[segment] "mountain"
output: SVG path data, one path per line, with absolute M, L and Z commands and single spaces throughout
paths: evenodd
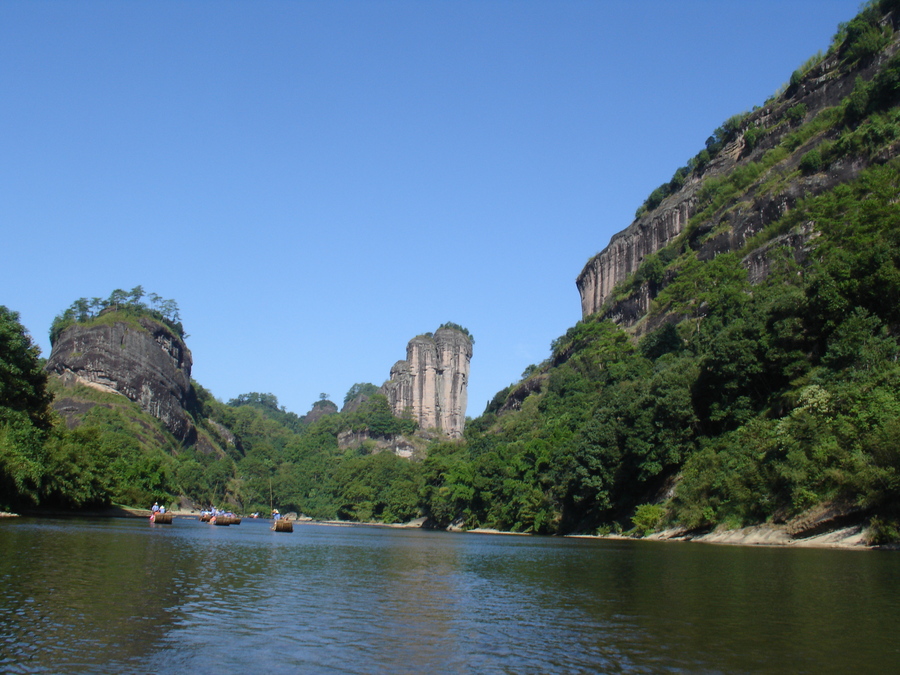
M 900 182 L 900 0 L 873 0 L 838 30 L 831 46 L 795 71 L 787 85 L 756 109 L 728 118 L 693 157 L 639 206 L 634 220 L 582 268 L 576 282 L 581 296 L 580 320 L 551 344 L 548 359 L 527 367 L 521 380 L 499 392 L 478 418 L 465 419 L 465 388 L 473 340 L 455 323 L 413 339 L 383 388 L 365 382 L 352 386 L 342 411 L 324 395 L 303 418 L 282 408 L 273 394 L 249 393 L 223 404 L 190 378 L 191 358 L 174 302 L 117 290 L 106 300 L 79 300 L 54 321 L 48 379 L 14 312 L 0 311 L 0 364 L 17 364 L 0 372 L 0 498 L 5 506 L 49 505 L 70 508 L 121 501 L 132 504 L 178 499 L 264 511 L 273 505 L 317 517 L 393 523 L 424 516 L 432 527 L 486 528 L 542 534 L 674 531 L 692 533 L 762 524 L 795 538 L 838 527 L 858 527 L 872 544 L 900 539 Z M 66 421 L 53 421 L 48 390 Z
M 796 70 L 787 86 L 755 110 L 733 116 L 712 133 L 703 149 L 637 208 L 636 219 L 585 265 L 577 278 L 582 320 L 553 342 L 548 360 L 527 368 L 523 380 L 498 393 L 483 415 L 467 425 L 464 446 L 432 448 L 426 461 L 425 507 L 436 522 L 531 532 L 692 531 L 765 523 L 797 534 L 839 523 L 866 526 L 870 542 L 900 538 L 900 457 L 896 416 L 900 409 L 900 312 L 893 298 L 900 297 L 900 45 L 900 2 L 871 2 L 839 30 L 831 47 Z
M 31 426 L 32 442 L 23 446 L 4 416 L 0 420 L 0 441 L 12 440 L 9 454 L 0 451 L 0 480 L 11 485 L 4 505 L 19 508 L 87 508 L 119 503 L 138 505 L 160 501 L 188 508 L 215 503 L 243 511 L 268 511 L 276 502 L 280 508 L 324 518 L 407 520 L 418 515 L 419 463 L 430 440 L 449 438 L 452 424 L 461 432 L 472 338 L 462 326 L 447 324 L 410 342 L 423 346 L 424 358 L 407 369 L 407 400 L 394 393 L 395 415 L 384 391 L 371 384 L 353 385 L 343 412 L 323 395 L 302 418 L 281 408 L 275 395 L 252 392 L 222 404 L 191 378 L 192 357 L 173 301 L 142 302 L 143 292 L 139 286 L 130 293 L 115 290 L 108 299 L 80 299 L 56 318 L 51 329 L 52 353 L 42 370 L 13 313 L 9 314 L 10 347 L 25 348 L 23 354 L 11 354 L 10 362 L 22 362 L 35 371 L 33 411 L 11 411 L 11 421 Z M 12 406 L 25 383 L 14 384 L 3 406 Z M 420 432 L 414 415 L 432 423 Z M 59 416 L 50 415 L 47 403 Z
M 768 273 L 768 254 L 775 244 L 787 244 L 799 256 L 816 230 L 799 228 L 776 239 L 762 234 L 802 200 L 830 191 L 840 184 L 855 180 L 869 165 L 882 164 L 896 154 L 894 124 L 888 112 L 895 103 L 897 74 L 896 11 L 881 15 L 873 7 L 845 27 L 840 45 L 814 57 L 795 73 L 785 91 L 752 111 L 731 117 L 707 140 L 707 146 L 646 200 L 633 223 L 613 237 L 607 247 L 587 262 L 577 279 L 583 318 L 599 313 L 629 327 L 652 312 L 650 302 L 664 285 L 663 266 L 689 249 L 699 261 L 707 261 L 724 252 L 741 251 L 743 264 L 757 283 Z
M 110 307 L 88 324 L 76 323 L 64 329 L 57 337 L 46 367 L 47 372 L 59 377 L 66 386 L 81 384 L 97 390 L 120 394 L 139 405 L 141 409 L 161 421 L 169 432 L 179 440 L 189 445 L 196 443 L 197 433 L 188 410 L 196 405 L 191 379 L 192 355 L 180 336 L 163 322 L 150 316 L 122 312 Z M 59 396 L 54 403 L 54 408 L 64 414 L 69 411 L 69 420 L 80 408 L 72 397 Z
M 393 414 L 400 418 L 408 411 L 422 429 L 435 429 L 453 438 L 461 437 L 464 429 L 467 400 L 467 388 L 473 341 L 467 331 L 460 327 L 442 326 L 435 333 L 417 336 L 408 343 L 406 360 L 399 361 L 391 368 L 389 381 L 381 388 L 390 403 Z

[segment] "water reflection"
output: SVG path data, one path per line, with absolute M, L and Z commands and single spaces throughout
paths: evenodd
M 291 535 L 271 532 L 265 522 L 251 521 L 226 529 L 177 518 L 173 525 L 150 527 L 142 521 L 12 521 L 0 523 L 0 672 L 381 673 L 810 672 L 889 671 L 900 659 L 891 630 L 900 623 L 900 555 L 882 553 L 718 547 L 693 544 L 529 538 L 301 525 Z
M 72 523 L 61 521 L 45 522 L 31 521 L 0 529 L 2 594 L 0 598 L 0 621 L 3 648 L 1 665 L 12 672 L 40 670 L 45 660 L 61 671 L 92 670 L 106 663 L 103 655 L 113 652 L 127 659 L 141 659 L 153 648 L 150 636 L 157 632 L 165 632 L 172 621 L 171 610 L 178 605 L 178 589 L 166 572 L 169 543 L 146 529 L 130 527 L 121 521 L 101 520 Z

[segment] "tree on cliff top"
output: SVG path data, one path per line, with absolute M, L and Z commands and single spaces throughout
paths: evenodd
M 183 339 L 187 338 L 180 320 L 180 313 L 176 300 L 165 299 L 154 293 L 147 294 L 140 284 L 129 291 L 114 289 L 107 299 L 96 297 L 89 299 L 82 297 L 72 303 L 69 307 L 54 318 L 50 331 L 51 345 L 55 344 L 57 338 L 68 327 L 76 323 L 87 323 L 108 311 L 122 312 L 128 315 L 145 315 L 162 322 Z M 142 301 L 144 297 L 149 297 L 149 304 Z
M 349 389 L 344 398 L 343 402 L 345 405 L 359 396 L 364 395 L 370 397 L 379 391 L 379 388 L 375 385 L 371 383 L 356 383 Z
M 267 393 L 249 392 L 251 393 L 241 394 L 237 397 L 228 401 L 227 405 L 234 407 L 239 407 L 245 405 L 250 405 L 263 408 L 268 408 L 276 411 L 281 409 L 277 397 L 271 393 Z
M 468 329 L 456 323 L 452 322 L 445 322 L 439 326 L 438 330 L 443 329 L 451 329 L 456 330 L 466 335 L 469 339 L 471 344 L 474 346 L 475 340 L 471 333 L 470 333 Z

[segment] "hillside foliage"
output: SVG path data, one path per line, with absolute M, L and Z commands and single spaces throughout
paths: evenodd
M 785 89 L 767 102 L 772 115 L 764 127 L 753 113 L 739 113 L 715 130 L 699 153 L 647 198 L 637 215 L 650 214 L 692 180 L 696 212 L 679 236 L 643 261 L 637 272 L 614 289 L 613 303 L 646 288 L 652 300 L 639 337 L 599 314 L 578 322 L 552 343 L 546 361 L 526 367 L 521 380 L 498 393 L 481 416 L 468 421 L 463 439 L 452 441 L 423 434 L 409 417 L 396 417 L 374 384 L 355 384 L 343 401 L 360 401 L 355 410 L 338 413 L 326 395 L 314 405 L 330 414 L 302 417 L 284 409 L 273 394 L 247 393 L 223 404 L 195 382 L 197 443 L 185 448 L 132 405 L 83 391 L 95 403 L 76 429 L 67 429 L 48 408 L 51 395 L 34 347 L 13 311 L 0 311 L 0 477 L 7 506 L 50 505 L 73 507 L 122 501 L 140 504 L 186 496 L 198 504 L 231 504 L 245 511 L 292 510 L 318 518 L 394 522 L 425 516 L 436 526 L 482 527 L 542 534 L 625 531 L 644 534 L 666 526 L 696 529 L 787 521 L 820 504 L 840 504 L 870 523 L 871 541 L 900 539 L 900 145 L 900 47 L 894 31 L 900 20 L 900 0 L 873 0 L 839 29 L 827 53 L 816 55 L 795 71 Z M 783 214 L 729 249 L 704 255 L 705 243 L 729 231 L 729 215 L 762 196 L 776 196 L 797 185 L 808 186 Z M 145 304 L 141 287 L 96 301 L 78 300 L 53 322 L 52 337 L 73 322 L 97 320 L 103 312 L 152 312 L 181 330 L 176 306 L 160 299 Z M 843 101 L 815 109 L 790 97 L 816 77 L 856 79 Z M 407 460 L 384 448 L 401 438 L 426 448 L 419 459 Z M 745 258 L 764 250 L 768 272 L 752 284 Z M 740 158 L 729 171 L 709 169 L 727 151 Z

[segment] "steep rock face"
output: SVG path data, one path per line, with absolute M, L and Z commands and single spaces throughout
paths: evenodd
M 77 383 L 120 394 L 139 404 L 141 409 L 159 419 L 176 438 L 191 444 L 196 439 L 196 430 L 186 409 L 193 403 L 194 394 L 190 378 L 192 363 L 191 353 L 182 340 L 166 326 L 149 318 L 141 317 L 134 320 L 70 326 L 62 332 L 53 346 L 46 370 L 63 378 L 65 383 Z
M 786 119 L 789 110 L 805 106 L 804 122 L 810 120 L 824 108 L 835 105 L 852 92 L 856 78 L 870 79 L 880 66 L 878 60 L 856 70 L 841 73 L 839 57 L 831 56 L 815 67 L 800 85 L 788 90 L 785 95 L 750 114 L 744 122 L 738 137 L 721 151 L 700 175 L 692 174 L 681 189 L 664 199 L 657 208 L 637 219 L 624 230 L 614 235 L 606 248 L 589 260 L 576 279 L 583 319 L 601 311 L 610 299 L 613 288 L 634 273 L 647 256 L 660 250 L 680 236 L 692 218 L 706 207 L 699 199 L 705 181 L 727 175 L 735 169 L 758 160 L 796 129 Z M 708 260 L 720 253 L 741 248 L 746 240 L 782 216 L 801 198 L 814 195 L 852 178 L 867 166 L 865 162 L 833 165 L 827 174 L 799 179 L 774 193 L 756 195 L 757 182 L 717 211 L 709 220 L 694 226 L 688 244 L 701 260 Z M 647 313 L 652 295 L 644 285 L 643 289 L 606 307 L 604 315 L 623 325 L 632 325 Z M 749 255 L 746 262 L 755 281 L 760 281 L 768 265 L 762 258 L 765 250 Z M 819 137 L 801 148 L 782 165 L 771 169 L 782 174 L 796 170 L 799 157 L 823 139 Z M 746 144 L 745 133 L 751 128 L 764 131 L 762 138 L 752 149 Z M 803 249 L 809 237 L 795 237 L 786 243 Z M 883 61 L 898 48 L 895 44 L 879 58 Z M 736 208 L 738 200 L 747 203 L 749 207 Z
M 406 360 L 398 361 L 391 370 L 390 379 L 382 388 L 382 393 L 387 397 L 394 415 L 398 416 L 409 410 L 422 429 L 438 429 L 452 438 L 461 437 L 464 428 L 467 403 L 467 386 L 472 348 L 471 340 L 465 333 L 451 328 L 441 328 L 432 336 L 417 336 L 408 343 Z
M 636 220 L 629 227 L 613 236 L 608 246 L 588 262 L 576 280 L 581 299 L 583 318 L 596 313 L 609 297 L 615 285 L 635 272 L 645 257 L 659 250 L 680 234 L 693 213 L 693 193 L 697 186 L 693 185 L 678 195 L 681 200 L 667 208 L 659 209 L 649 216 Z

